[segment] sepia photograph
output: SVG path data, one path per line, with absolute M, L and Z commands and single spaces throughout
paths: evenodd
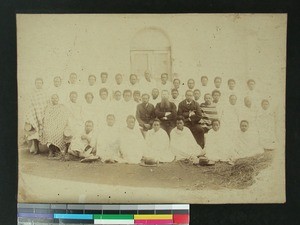
M 231 14 L 17 14 L 18 149 L 18 202 L 23 203 L 179 203 L 212 204 L 237 203 L 285 203 L 285 131 L 286 63 L 286 48 L 287 14 Z

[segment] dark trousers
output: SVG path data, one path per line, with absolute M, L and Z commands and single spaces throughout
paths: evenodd
M 196 141 L 202 148 L 203 150 L 204 146 L 204 131 L 200 124 L 192 124 L 188 123 L 184 125 L 189 128 L 191 131 Z
M 170 133 L 172 129 L 176 126 L 174 122 L 168 121 L 161 121 L 161 128 L 165 130 L 170 137 Z

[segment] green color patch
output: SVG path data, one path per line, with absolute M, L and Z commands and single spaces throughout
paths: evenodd
M 134 215 L 126 214 L 94 214 L 93 217 L 93 219 L 114 219 L 119 220 L 117 219 L 124 220 L 132 220 L 134 219 Z

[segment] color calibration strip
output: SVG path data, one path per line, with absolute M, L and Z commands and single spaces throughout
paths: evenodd
M 118 205 L 114 204 L 110 205 L 86 204 L 30 204 L 18 203 L 18 225 L 24 225 L 43 224 L 47 225 L 58 224 L 113 224 L 157 224 L 172 224 L 189 225 L 189 204 L 165 204 L 155 205 L 151 204 L 139 205 Z

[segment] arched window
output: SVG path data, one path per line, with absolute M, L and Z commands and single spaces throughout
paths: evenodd
M 167 73 L 171 76 L 168 77 L 172 80 L 171 75 L 172 70 L 171 65 L 171 44 L 169 39 L 165 32 L 158 28 L 152 27 L 148 27 L 143 29 L 136 33 L 131 42 L 130 49 L 131 68 L 131 72 L 139 76 L 143 76 L 143 75 L 146 70 L 150 70 L 153 78 L 157 80 L 160 79 L 160 75 L 163 73 Z

